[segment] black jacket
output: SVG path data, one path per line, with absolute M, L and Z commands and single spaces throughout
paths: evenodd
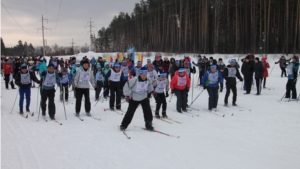
M 241 71 L 244 77 L 244 79 L 252 79 L 253 77 L 254 70 L 254 66 L 252 62 L 253 61 L 248 61 L 250 62 L 243 62 Z
M 264 69 L 263 65 L 261 61 L 260 61 L 256 63 L 255 62 L 254 68 L 255 74 L 255 78 L 263 78 L 264 73 Z
M 19 86 L 21 88 L 29 88 L 31 87 L 31 83 L 27 84 L 22 84 L 21 81 L 21 74 L 23 74 L 20 70 L 16 75 L 15 80 L 15 84 Z M 29 72 L 29 73 L 31 80 L 32 80 L 37 83 L 40 84 L 40 80 L 36 79 L 38 78 L 36 77 L 34 72 Z
M 233 66 L 229 65 L 224 69 L 223 76 L 223 77 L 226 81 L 226 85 L 236 85 L 236 78 L 238 78 L 241 82 L 243 79 L 240 74 L 239 69 L 235 66 L 237 65 Z M 229 70 L 230 70 L 233 69 L 233 72 L 230 76 Z M 234 71 L 235 69 L 235 73 Z
M 110 70 L 109 70 L 105 76 L 105 84 L 103 85 L 108 86 L 120 86 L 120 88 L 122 88 L 123 80 L 124 80 L 124 76 L 123 72 L 121 73 L 120 80 L 121 81 L 117 82 L 110 81 L 110 84 L 108 84 L 109 78 L 111 75 L 111 73 L 112 69 Z M 113 71 L 115 71 L 114 68 L 113 69 Z

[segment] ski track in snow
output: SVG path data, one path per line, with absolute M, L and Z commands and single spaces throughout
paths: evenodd
M 243 95 L 244 91 L 241 88 L 241 82 L 237 83 L 237 103 L 240 107 L 236 108 L 231 106 L 232 94 L 231 92 L 228 101 L 230 108 L 223 107 L 226 90 L 225 81 L 223 93 L 219 93 L 218 112 L 215 112 L 226 117 L 220 117 L 203 110 L 208 108 L 208 94 L 205 90 L 194 103 L 192 107 L 201 109 L 198 111 L 193 110 L 191 113 L 200 115 L 192 117 L 176 113 L 176 96 L 169 102 L 171 95 L 167 98 L 167 115 L 173 120 L 182 122 L 182 124 L 175 123 L 171 124 L 154 119 L 153 124 L 156 130 L 176 136 L 180 135 L 179 139 L 167 136 L 154 132 L 145 131 L 134 126 L 144 127 L 144 121 L 141 107 L 139 106 L 126 132 L 131 139 L 127 139 L 118 128 L 124 116 L 111 111 L 102 111 L 109 106 L 109 101 L 100 102 L 95 106 L 94 91 L 90 89 L 91 107 L 91 115 L 102 119 L 99 121 L 85 115 L 84 102 L 82 103 L 80 115 L 85 121 L 81 121 L 75 116 L 75 100 L 71 91 L 69 94 L 69 102 L 74 104 L 66 104 L 67 120 L 65 120 L 64 108 L 59 99 L 59 89 L 56 90 L 55 100 L 56 108 L 56 119 L 64 125 L 61 126 L 50 120 L 46 111 L 48 122 L 44 121 L 41 116 L 37 123 L 38 112 L 34 112 L 34 116 L 30 116 L 26 119 L 19 115 L 19 95 L 11 115 L 10 112 L 18 90 L 6 90 L 2 79 L 1 88 L 1 117 L 2 137 L 1 144 L 2 148 L 1 165 L 2 169 L 36 169 L 40 168 L 47 169 L 74 169 L 91 168 L 128 169 L 137 168 L 150 169 L 154 168 L 161 169 L 195 169 L 202 168 L 215 169 L 219 168 L 226 169 L 263 169 L 267 168 L 278 169 L 285 168 L 298 169 L 300 165 L 300 149 L 299 145 L 300 139 L 300 117 L 299 113 L 300 103 L 279 101 L 285 91 L 286 78 L 280 78 L 280 67 L 273 63 L 278 59 L 271 59 L 273 55 L 269 55 L 270 71 L 275 66 L 271 75 L 267 80 L 267 87 L 275 90 L 262 90 L 262 95 L 255 97 L 256 89 L 252 88 L 251 95 Z M 189 91 L 189 105 L 192 101 L 192 90 L 194 98 L 204 89 L 197 87 L 198 71 L 194 76 L 194 88 Z M 31 104 L 30 109 L 36 111 L 37 96 L 38 88 L 31 88 Z M 122 103 L 122 110 L 127 111 L 128 103 Z M 151 105 L 155 107 L 155 99 L 151 98 Z M 214 55 L 215 59 L 225 55 Z M 230 57 L 224 58 L 226 65 Z M 300 86 L 298 81 L 297 86 L 299 91 Z M 88 58 L 92 55 L 88 53 Z

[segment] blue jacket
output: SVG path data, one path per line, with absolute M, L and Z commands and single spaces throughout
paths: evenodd
M 68 83 L 62 83 L 62 85 L 68 84 L 69 85 L 73 84 L 72 83 L 72 81 L 71 77 L 69 73 L 67 73 L 68 79 Z M 59 77 L 59 80 L 57 84 L 60 85 L 60 81 L 62 80 L 62 77 Z
M 51 90 L 55 88 L 55 85 L 51 86 L 52 87 L 44 86 L 43 83 L 48 71 L 46 70 L 42 72 L 41 75 L 42 86 L 42 90 Z M 59 76 L 57 72 L 58 71 L 54 71 L 56 79 L 56 83 L 58 84 L 60 80 Z
M 288 79 L 294 79 L 298 78 L 298 71 L 300 62 L 296 63 L 298 62 L 292 62 L 287 66 L 289 70 L 289 66 L 291 66 L 292 70 L 292 74 L 289 74 L 288 72 Z
M 214 73 L 212 73 L 212 71 L 210 70 L 208 71 L 204 74 L 204 75 L 202 79 L 202 84 L 206 86 L 207 87 L 217 88 L 220 86 L 217 84 L 221 83 L 219 84 L 223 84 L 223 78 L 220 72 L 217 69 L 217 72 L 215 72 L 216 75 L 216 73 L 218 74 L 217 81 L 215 82 L 211 82 L 209 78 L 209 75 L 213 75 Z
M 95 65 L 96 61 L 95 58 L 92 58 L 91 60 L 91 64 L 94 65 Z
M 76 67 L 78 66 L 74 65 L 72 68 L 71 73 L 71 74 L 74 79 L 76 72 Z M 81 67 L 83 66 L 79 66 L 79 69 L 83 68 Z

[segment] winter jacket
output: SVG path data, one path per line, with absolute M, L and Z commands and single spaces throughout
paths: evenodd
M 162 67 L 163 67 L 165 73 L 169 74 L 170 61 L 163 61 Z
M 31 72 L 35 72 L 36 70 L 36 66 L 32 65 L 28 65 L 28 70 Z
M 121 73 L 120 80 L 117 82 L 112 81 L 110 80 L 111 72 L 114 71 L 115 73 L 115 69 L 114 68 L 110 69 L 107 73 L 106 75 L 105 73 L 105 86 L 109 86 L 107 85 L 114 86 L 118 86 L 122 87 L 123 82 L 124 78 L 124 75 L 122 71 L 120 69 Z M 108 83 L 109 81 L 109 85 Z
M 39 70 L 40 64 L 41 63 L 40 60 L 36 60 L 35 65 L 36 70 Z
M 60 72 L 59 77 L 60 79 L 58 83 L 56 84 L 60 85 L 60 83 L 63 85 L 67 85 L 65 84 L 71 85 L 72 83 L 71 75 L 68 73 L 65 74 L 65 75 L 61 73 Z M 63 77 L 66 76 L 67 76 L 68 81 L 66 82 L 63 81 Z
M 161 77 L 158 77 L 156 81 L 153 83 L 154 89 L 155 92 L 158 93 L 164 93 L 164 91 L 168 92 L 169 90 L 169 81 L 166 77 L 164 81 L 163 81 Z
M 45 86 L 44 83 L 46 77 L 48 73 L 48 71 L 46 70 L 42 72 L 41 75 L 41 80 L 40 80 L 42 83 L 42 90 L 53 90 L 55 88 L 55 84 L 52 86 Z M 51 74 L 55 74 L 55 80 L 56 82 L 54 83 L 58 83 L 59 81 L 59 77 L 57 71 L 53 71 L 55 72 Z
M 171 80 L 170 86 L 171 90 L 177 89 L 180 90 L 184 90 L 188 88 L 189 90 L 190 86 L 190 79 L 188 75 L 187 76 L 186 72 L 184 72 L 184 76 L 183 77 L 179 76 L 178 70 L 177 72 L 176 70 L 175 74 Z M 184 78 L 186 78 L 185 85 L 183 84 L 179 84 L 180 82 L 178 81 L 182 79 L 183 80 L 182 78 L 186 77 Z
M 238 78 L 241 82 L 243 79 L 240 74 L 239 70 L 235 65 L 233 66 L 229 65 L 224 69 L 223 76 L 223 77 L 226 81 L 226 85 L 236 85 L 236 78 Z
M 283 58 L 280 59 L 276 62 L 274 63 L 276 64 L 280 63 L 279 64 L 280 69 L 282 67 L 286 68 L 287 66 L 286 62 L 290 61 L 291 59 L 286 60 L 285 58 L 281 59 Z
M 39 68 L 40 77 L 42 73 L 47 70 L 46 63 L 45 59 L 40 65 Z
M 82 68 L 82 66 L 77 66 L 75 65 L 72 67 L 71 74 L 73 78 L 74 79 L 76 72 Z
M 147 98 L 148 96 L 154 89 L 151 81 L 147 78 L 144 80 L 142 80 L 140 76 L 137 76 L 126 82 L 123 88 L 123 93 L 125 96 L 129 96 L 132 100 L 137 101 L 141 101 Z M 139 92 L 138 87 L 138 85 L 140 90 Z
M 151 63 L 154 65 L 156 72 L 158 68 L 161 64 L 161 67 L 163 65 L 163 61 L 161 58 L 160 60 L 156 61 L 158 60 L 155 60 Z
M 291 62 L 287 67 L 288 79 L 294 79 L 298 78 L 298 73 L 300 62 Z
M 264 69 L 263 65 L 261 61 L 257 61 L 259 62 L 255 63 L 254 68 L 255 74 L 255 78 L 263 78 L 264 73 Z
M 268 68 L 270 68 L 270 66 L 268 62 L 264 61 L 262 62 L 264 69 L 264 71 L 263 78 L 267 78 L 268 76 Z
M 206 87 L 217 88 L 220 86 L 217 84 L 221 83 L 219 84 L 223 85 L 223 78 L 221 74 L 218 70 L 214 73 L 210 70 L 208 71 L 207 71 L 204 75 L 202 79 L 202 85 L 203 83 Z M 212 79 L 213 78 L 215 79 Z
M 90 88 L 89 82 L 90 82 L 93 87 L 97 86 L 96 85 L 94 80 L 94 76 L 91 70 L 90 69 L 84 70 L 86 69 L 82 68 L 77 71 L 76 72 L 73 83 L 74 83 L 75 87 L 79 88 L 83 88 L 88 89 Z M 82 79 L 80 79 L 81 77 L 81 73 L 83 73 L 84 71 L 85 73 L 89 72 L 89 81 L 84 81 L 86 82 L 81 81 L 83 82 L 79 81 Z
M 193 61 L 193 65 L 197 66 L 199 70 L 200 73 L 202 70 L 201 63 L 202 65 L 203 59 L 198 59 L 197 63 L 196 65 Z
M 205 72 L 210 70 L 210 62 L 205 62 L 207 63 L 204 62 L 202 63 L 201 64 L 201 70 Z
M 93 57 L 91 60 L 91 64 L 94 66 L 96 62 L 95 58 Z
M 243 62 L 242 66 L 241 71 L 244 77 L 244 79 L 253 79 L 254 68 L 253 61 L 248 61 L 250 62 Z
M 110 64 L 109 62 L 105 62 L 104 66 L 103 64 L 104 68 L 103 66 L 102 71 L 104 76 L 105 77 L 106 75 L 110 70 L 110 68 L 106 68 L 106 66 Z M 104 79 L 105 82 L 105 78 L 104 78 Z M 101 64 L 100 63 L 100 65 L 101 65 Z
M 37 83 L 39 84 L 40 82 L 35 75 L 35 74 L 36 73 L 27 71 L 26 73 L 23 73 L 20 71 L 16 74 L 15 79 L 15 84 L 19 86 L 21 88 L 30 88 L 31 86 L 31 82 L 30 82 L 26 84 L 22 84 L 21 81 L 21 74 L 27 74 L 27 72 L 30 77 L 30 80 L 32 80 Z
M 51 60 L 48 65 L 48 67 L 51 62 L 54 66 L 54 69 L 57 70 L 59 62 L 57 61 Z
M 5 63 L 3 64 L 4 74 L 11 74 L 13 71 L 13 69 L 10 63 Z

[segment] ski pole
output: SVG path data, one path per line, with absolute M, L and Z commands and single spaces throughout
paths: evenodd
M 104 93 L 108 88 L 106 88 L 102 93 L 94 106 L 96 106 L 99 101 Z
M 13 105 L 11 112 L 10 113 L 11 115 L 14 108 L 18 94 L 18 91 Z
M 297 103 L 298 102 L 300 98 L 300 93 L 297 99 Z
M 194 83 L 194 75 L 193 73 L 193 77 L 192 90 L 192 101 L 193 99 L 193 95 Z
M 113 107 L 113 108 L 118 106 L 126 102 L 127 101 L 124 101 L 119 104 Z M 109 108 L 104 108 L 104 111 L 111 109 Z
M 171 100 L 174 94 L 172 94 L 170 98 L 169 102 L 171 102 Z
M 280 101 L 282 101 L 282 100 L 286 94 L 285 92 L 284 95 L 282 97 Z
M 64 106 L 65 118 L 67 120 L 66 112 L 64 99 L 66 99 L 64 97 L 65 93 L 63 92 L 64 93 L 60 93 L 62 94 L 63 106 Z M 60 89 L 63 90 L 61 80 L 60 81 Z M 68 88 L 67 89 L 68 91 Z
M 38 110 L 38 102 L 39 96 L 38 98 L 39 95 L 40 87 L 38 87 L 37 98 L 36 113 Z
M 272 68 L 270 73 L 269 76 L 270 77 L 275 66 L 274 64 L 273 68 Z
M 201 94 L 205 89 L 203 89 L 195 99 L 195 100 L 193 100 L 189 106 L 190 107 L 192 105 Z

